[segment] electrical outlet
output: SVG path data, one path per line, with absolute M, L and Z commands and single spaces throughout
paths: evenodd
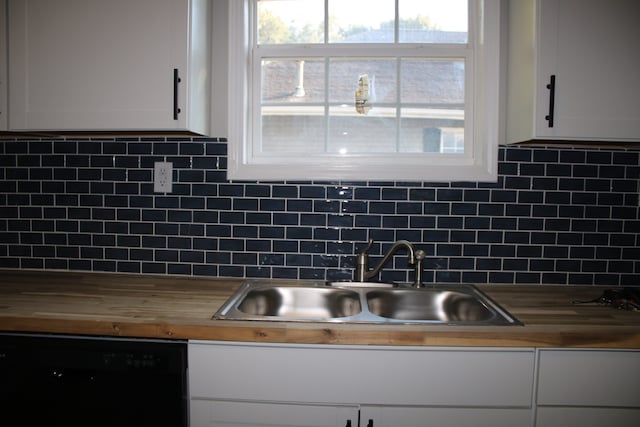
M 173 167 L 172 162 L 154 162 L 154 192 L 163 193 L 172 193 L 172 175 Z

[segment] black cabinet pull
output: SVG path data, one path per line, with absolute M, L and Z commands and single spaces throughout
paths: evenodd
M 550 82 L 546 86 L 547 89 L 549 89 L 549 103 L 548 116 L 547 114 L 544 119 L 548 121 L 548 127 L 551 128 L 554 126 L 554 116 L 555 94 L 555 84 L 556 76 L 551 74 L 550 78 Z
M 367 427 L 373 427 L 374 423 L 373 424 L 373 419 L 369 419 L 368 424 L 367 422 Z
M 352 425 L 351 420 L 347 420 L 346 425 L 345 427 L 352 427 Z
M 173 119 L 178 121 L 178 116 L 181 111 L 178 105 L 178 86 L 181 81 L 179 75 L 179 71 L 176 67 L 173 71 Z

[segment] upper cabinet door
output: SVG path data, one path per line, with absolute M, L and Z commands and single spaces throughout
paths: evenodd
M 207 134 L 209 119 L 209 20 L 208 1 L 202 0 L 8 0 L 9 56 L 9 130 L 186 130 Z
M 636 0 L 540 0 L 538 39 L 539 43 L 537 101 L 542 110 L 550 103 L 551 88 L 545 87 L 550 76 L 555 75 L 555 99 L 553 128 L 545 118 L 546 114 L 537 114 L 536 125 L 539 135 L 558 138 L 640 139 L 640 82 L 638 78 L 640 67 L 640 50 L 637 45 L 640 40 L 640 3 Z
M 640 2 L 633 0 L 532 0 L 528 2 L 510 2 L 510 31 L 513 38 L 510 42 L 510 75 L 507 111 L 507 142 L 536 138 L 546 139 L 634 141 L 640 140 L 640 81 L 637 74 L 640 69 L 640 50 L 637 45 L 640 40 Z M 532 86 L 530 93 L 526 93 L 528 84 Z M 527 30 L 532 38 L 527 38 Z
M 0 131 L 7 129 L 7 65 L 7 38 L 6 40 L 7 32 L 5 31 L 0 31 Z M 2 28 L 6 28 L 6 0 L 0 0 L 0 24 Z

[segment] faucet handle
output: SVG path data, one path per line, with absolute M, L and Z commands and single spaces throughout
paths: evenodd
M 368 245 L 362 250 L 359 253 L 360 255 L 365 254 L 370 250 L 374 242 L 373 238 L 368 240 Z
M 356 263 L 354 271 L 354 281 L 359 282 L 365 282 L 365 276 L 368 271 L 368 252 L 373 244 L 373 239 L 369 239 L 368 244 L 365 248 L 358 253 L 356 259 Z
M 423 262 L 426 257 L 426 252 L 420 249 L 415 252 L 415 273 L 414 282 L 413 286 L 417 288 L 423 287 L 422 286 Z

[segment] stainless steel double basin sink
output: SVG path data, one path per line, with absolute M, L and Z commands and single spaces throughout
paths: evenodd
M 521 325 L 519 321 L 473 285 L 428 285 L 418 288 L 364 282 L 360 283 L 343 282 L 298 284 L 280 284 L 264 281 L 248 281 L 237 290 L 213 316 L 217 319 L 275 321 L 365 323 L 411 324 L 482 325 Z

